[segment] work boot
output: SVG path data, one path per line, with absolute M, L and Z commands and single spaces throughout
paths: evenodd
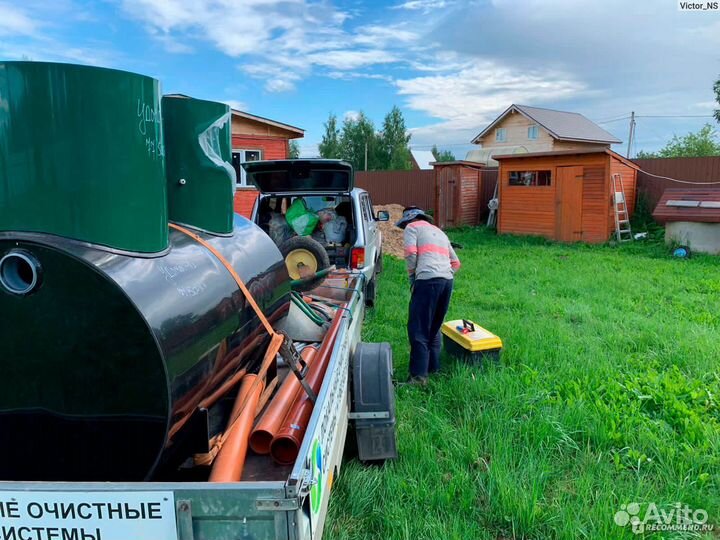
M 428 382 L 428 376 L 410 376 L 404 385 L 411 385 L 423 387 L 427 386 Z

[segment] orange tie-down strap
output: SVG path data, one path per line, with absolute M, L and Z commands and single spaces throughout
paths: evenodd
M 276 333 L 255 300 L 245 284 L 227 259 L 215 248 L 208 242 L 192 231 L 186 228 L 170 222 L 169 227 L 181 232 L 190 237 L 210 251 L 227 270 L 234 279 L 245 297 L 266 330 L 273 338 Z
M 265 383 L 265 377 L 270 366 L 275 359 L 285 340 L 285 336 L 274 331 L 274 330 L 248 289 L 228 260 L 216 249 L 193 231 L 171 222 L 170 227 L 188 236 L 209 250 L 228 271 L 231 275 L 265 328 L 271 339 L 251 389 L 245 401 L 236 409 L 238 413 L 235 418 L 231 418 L 225 433 L 230 431 L 238 420 L 256 386 Z M 184 424 L 187 417 L 181 422 Z

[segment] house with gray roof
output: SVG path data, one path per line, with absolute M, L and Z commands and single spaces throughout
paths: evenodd
M 467 159 L 493 165 L 497 164 L 491 156 L 543 152 L 581 150 L 589 151 L 609 149 L 611 145 L 623 142 L 581 114 L 544 108 L 512 104 L 471 141 L 481 147 L 477 150 L 471 150 L 468 154 Z

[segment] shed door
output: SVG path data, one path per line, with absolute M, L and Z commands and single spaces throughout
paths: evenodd
M 439 191 L 439 203 L 437 221 L 437 225 L 442 228 L 455 226 L 456 201 L 458 191 L 456 183 L 455 167 L 448 166 L 437 169 L 437 173 L 439 178 L 437 188 Z
M 556 240 L 571 242 L 582 240 L 582 206 L 583 166 L 565 166 L 556 168 Z

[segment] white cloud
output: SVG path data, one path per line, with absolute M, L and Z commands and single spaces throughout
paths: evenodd
M 486 124 L 512 103 L 528 103 L 537 105 L 575 97 L 586 90 L 585 85 L 567 73 L 548 70 L 537 71 L 514 69 L 491 60 L 478 60 L 467 63 L 457 72 L 416 77 L 396 81 L 399 94 L 406 97 L 406 107 L 420 111 L 441 121 L 435 124 L 413 129 L 413 142 L 419 144 L 437 142 L 458 142 L 469 141 Z
M 346 120 L 354 121 L 358 120 L 358 119 L 360 115 L 359 111 L 353 110 L 347 110 L 343 115 L 343 119 Z
M 0 2 L 0 36 L 17 35 L 31 35 L 35 33 L 37 29 L 37 24 L 22 10 L 14 6 Z
M 291 58 L 276 57 L 275 63 L 249 63 L 238 66 L 241 70 L 251 77 L 265 81 L 265 89 L 270 92 L 286 92 L 294 89 L 297 82 L 304 76 L 308 75 L 308 66 L 303 64 L 298 64 Z
M 312 64 L 332 68 L 336 70 L 352 70 L 363 67 L 374 65 L 398 62 L 400 58 L 386 51 L 378 50 L 355 50 L 347 49 L 345 50 L 334 50 L 311 54 L 307 58 Z
M 331 71 L 324 74 L 328 78 L 340 80 L 366 79 L 375 80 L 382 80 L 388 82 L 394 82 L 394 79 L 390 76 L 377 73 L 371 73 L 347 71 Z
M 70 0 L 56 0 L 52 2 L 44 2 L 40 0 L 25 0 L 20 7 L 0 1 L 0 56 L 9 59 L 27 59 L 35 61 L 72 62 L 94 65 L 113 66 L 119 55 L 106 43 L 90 39 L 70 39 L 63 35 L 63 30 L 72 23 L 91 21 L 93 15 L 85 6 L 79 7 Z
M 358 45 L 378 48 L 401 43 L 412 43 L 420 39 L 419 35 L 416 31 L 408 30 L 402 25 L 368 25 L 356 29 L 353 42 Z
M 343 27 L 350 15 L 334 6 L 330 0 L 245 0 L 238 2 L 231 0 L 123 0 L 122 5 L 125 12 L 145 25 L 150 35 L 156 38 L 169 52 L 188 52 L 196 42 L 207 41 L 224 54 L 246 60 L 239 68 L 251 77 L 265 81 L 265 90 L 272 92 L 282 92 L 292 90 L 300 79 L 308 77 L 316 68 L 328 68 L 335 72 L 351 71 L 363 68 L 406 61 L 404 48 L 421 39 L 419 35 L 402 24 L 364 25 L 351 31 Z
M 292 80 L 284 79 L 271 79 L 266 82 L 265 87 L 267 91 L 272 92 L 285 92 L 293 90 L 295 88 L 295 84 Z
M 231 109 L 242 111 L 247 111 L 247 106 L 245 103 L 238 100 L 230 99 L 221 99 L 217 101 L 227 104 Z
M 446 0 L 410 0 L 392 7 L 395 9 L 420 10 L 427 12 L 435 9 L 439 9 L 451 6 L 456 2 Z

